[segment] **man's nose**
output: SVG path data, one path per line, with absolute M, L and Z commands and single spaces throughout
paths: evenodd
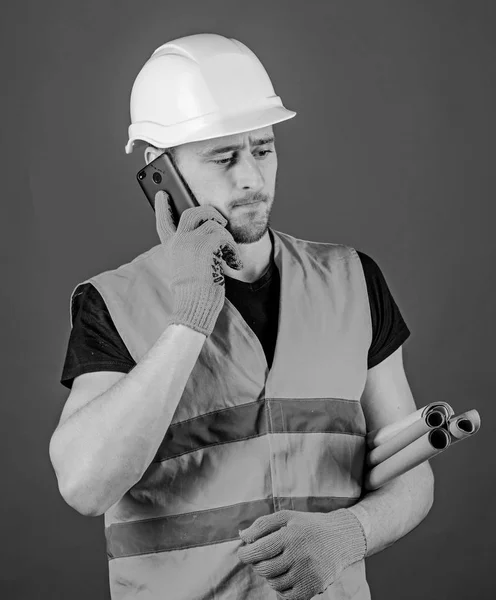
M 264 184 L 264 180 L 262 174 L 255 158 L 250 154 L 239 159 L 234 171 L 235 183 L 238 189 L 251 190 L 255 192 L 262 191 Z

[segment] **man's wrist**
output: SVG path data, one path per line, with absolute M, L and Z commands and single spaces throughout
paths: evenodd
M 345 508 L 327 513 L 328 521 L 328 546 L 329 556 L 335 558 L 329 562 L 332 564 L 339 564 L 341 569 L 344 569 L 356 562 L 365 558 L 367 550 L 367 539 L 361 522 L 350 509 Z

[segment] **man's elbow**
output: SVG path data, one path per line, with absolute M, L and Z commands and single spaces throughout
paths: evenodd
M 93 498 L 89 499 L 87 494 L 83 493 L 82 489 L 72 488 L 62 485 L 59 480 L 59 491 L 63 499 L 66 503 L 68 505 L 83 516 L 93 517 L 100 516 L 105 512 L 105 508 L 97 505 Z

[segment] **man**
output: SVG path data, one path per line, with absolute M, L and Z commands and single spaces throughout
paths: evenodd
M 159 47 L 141 70 L 132 89 L 129 153 L 138 141 L 144 142 L 146 163 L 168 150 L 200 206 L 184 211 L 176 229 L 163 192 L 155 197 L 157 229 L 161 242 L 129 263 L 80 283 L 71 297 L 72 329 L 62 381 L 71 391 L 49 446 L 62 497 L 83 515 L 104 515 L 112 599 L 190 600 L 269 599 L 308 600 L 323 592 L 326 599 L 370 599 L 363 559 L 394 543 L 421 522 L 432 505 L 433 475 L 427 462 L 374 492 L 363 492 L 365 434 L 410 414 L 416 407 L 403 369 L 401 345 L 410 334 L 375 262 L 347 246 L 301 240 L 268 227 L 276 183 L 277 161 L 273 125 L 296 115 L 284 108 L 259 60 L 244 44 L 217 35 L 203 34 L 179 39 Z

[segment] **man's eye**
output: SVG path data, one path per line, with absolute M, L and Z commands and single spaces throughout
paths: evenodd
M 214 163 L 222 166 L 223 165 L 233 164 L 236 160 L 236 156 L 234 155 L 231 157 L 222 159 L 218 159 L 213 161 Z M 266 158 L 268 154 L 272 153 L 274 151 L 270 150 L 263 150 L 258 152 L 257 151 L 257 155 L 262 158 Z
M 230 158 L 214 160 L 213 162 L 216 164 L 223 165 L 229 164 L 233 159 L 233 157 L 230 157 Z

